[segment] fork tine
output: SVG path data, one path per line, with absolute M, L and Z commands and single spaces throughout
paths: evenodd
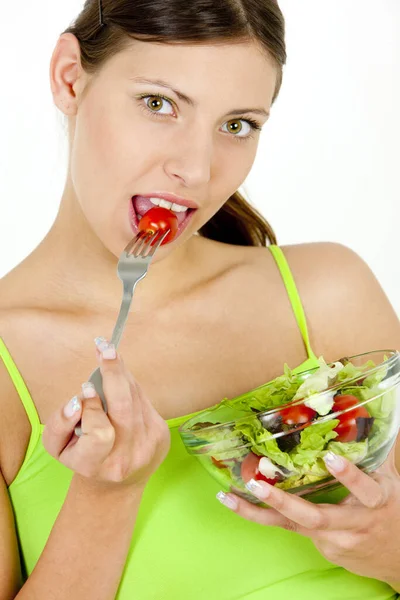
M 146 243 L 142 248 L 139 256 L 142 258 L 146 258 L 150 256 L 150 253 L 155 242 L 160 235 L 160 231 L 157 231 L 150 239 L 146 240 Z
M 153 257 L 156 251 L 161 245 L 170 232 L 170 230 L 164 233 L 164 234 L 159 240 L 153 247 L 150 247 L 150 251 L 146 254 L 146 258 L 148 256 Z
M 149 233 L 147 232 L 139 241 L 137 245 L 134 248 L 132 252 L 135 258 L 142 256 L 143 251 L 146 249 L 148 242 L 154 238 L 154 234 L 153 233 Z
M 146 234 L 144 231 L 140 231 L 131 241 L 127 246 L 126 245 L 125 251 L 127 255 L 130 255 L 132 251 L 135 246 Z

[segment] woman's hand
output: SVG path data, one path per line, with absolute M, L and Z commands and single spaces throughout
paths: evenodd
M 91 383 L 83 384 L 81 394 L 73 398 L 68 404 L 51 415 L 43 433 L 43 444 L 47 451 L 60 462 L 75 472 L 97 483 L 111 487 L 125 485 L 143 488 L 152 474 L 164 460 L 170 447 L 170 436 L 167 424 L 157 412 L 125 366 L 121 356 L 115 352 L 115 348 L 100 337 L 96 342 L 98 346 L 96 351 L 103 379 L 103 388 L 108 407 L 108 415 L 104 412 L 101 401 Z M 81 419 L 83 436 L 78 438 L 74 432 L 74 428 Z
M 310 538 L 321 553 L 330 561 L 356 574 L 387 582 L 399 592 L 400 569 L 400 477 L 394 463 L 394 449 L 386 461 L 374 474 L 367 475 L 345 459 L 328 452 L 326 463 L 328 470 L 352 493 L 339 505 L 313 504 L 297 496 L 288 493 L 265 482 L 251 480 L 246 486 L 259 499 L 267 503 L 271 508 L 258 507 L 232 494 L 218 493 L 219 500 L 244 518 L 264 525 L 277 526 Z

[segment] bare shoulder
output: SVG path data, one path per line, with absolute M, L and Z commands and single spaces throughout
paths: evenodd
M 349 355 L 381 348 L 400 348 L 400 322 L 383 289 L 369 266 L 355 251 L 341 244 L 328 242 L 320 242 L 282 247 L 295 280 L 306 313 L 314 343 L 315 351 L 329 359 L 344 355 Z
M 400 322 L 383 289 L 369 266 L 355 251 L 341 244 L 329 242 L 317 242 L 284 246 L 280 247 L 285 256 L 297 287 L 306 315 L 312 346 L 316 354 L 322 355 L 328 360 L 335 359 L 339 356 L 356 354 L 370 350 L 388 348 L 400 349 Z M 278 269 L 271 252 L 265 247 L 229 247 L 228 251 L 233 262 L 246 268 L 249 274 L 246 280 L 254 292 L 264 293 L 266 286 L 276 286 Z M 287 293 L 278 274 L 282 297 Z

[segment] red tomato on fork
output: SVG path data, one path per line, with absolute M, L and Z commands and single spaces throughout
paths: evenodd
M 163 245 L 173 240 L 178 230 L 178 220 L 176 215 L 171 211 L 165 208 L 159 207 L 153 207 L 139 220 L 139 231 L 150 232 L 156 232 L 158 231 L 162 234 L 169 230 L 171 231 L 167 236 L 162 245 Z

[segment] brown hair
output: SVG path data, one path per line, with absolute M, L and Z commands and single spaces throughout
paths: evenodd
M 82 68 L 89 74 L 95 74 L 107 60 L 126 48 L 132 39 L 160 43 L 203 43 L 209 41 L 233 42 L 256 40 L 274 60 L 278 69 L 277 83 L 273 99 L 278 95 L 282 80 L 282 68 L 286 61 L 284 18 L 276 0 L 101 0 L 86 0 L 82 11 L 73 23 L 65 32 L 74 34 L 80 43 Z M 200 230 L 198 234 L 211 239 L 236 245 L 263 246 L 268 242 L 277 244 L 273 229 L 260 213 L 253 208 L 237 191 Z M 100 9 L 102 5 L 102 24 Z

